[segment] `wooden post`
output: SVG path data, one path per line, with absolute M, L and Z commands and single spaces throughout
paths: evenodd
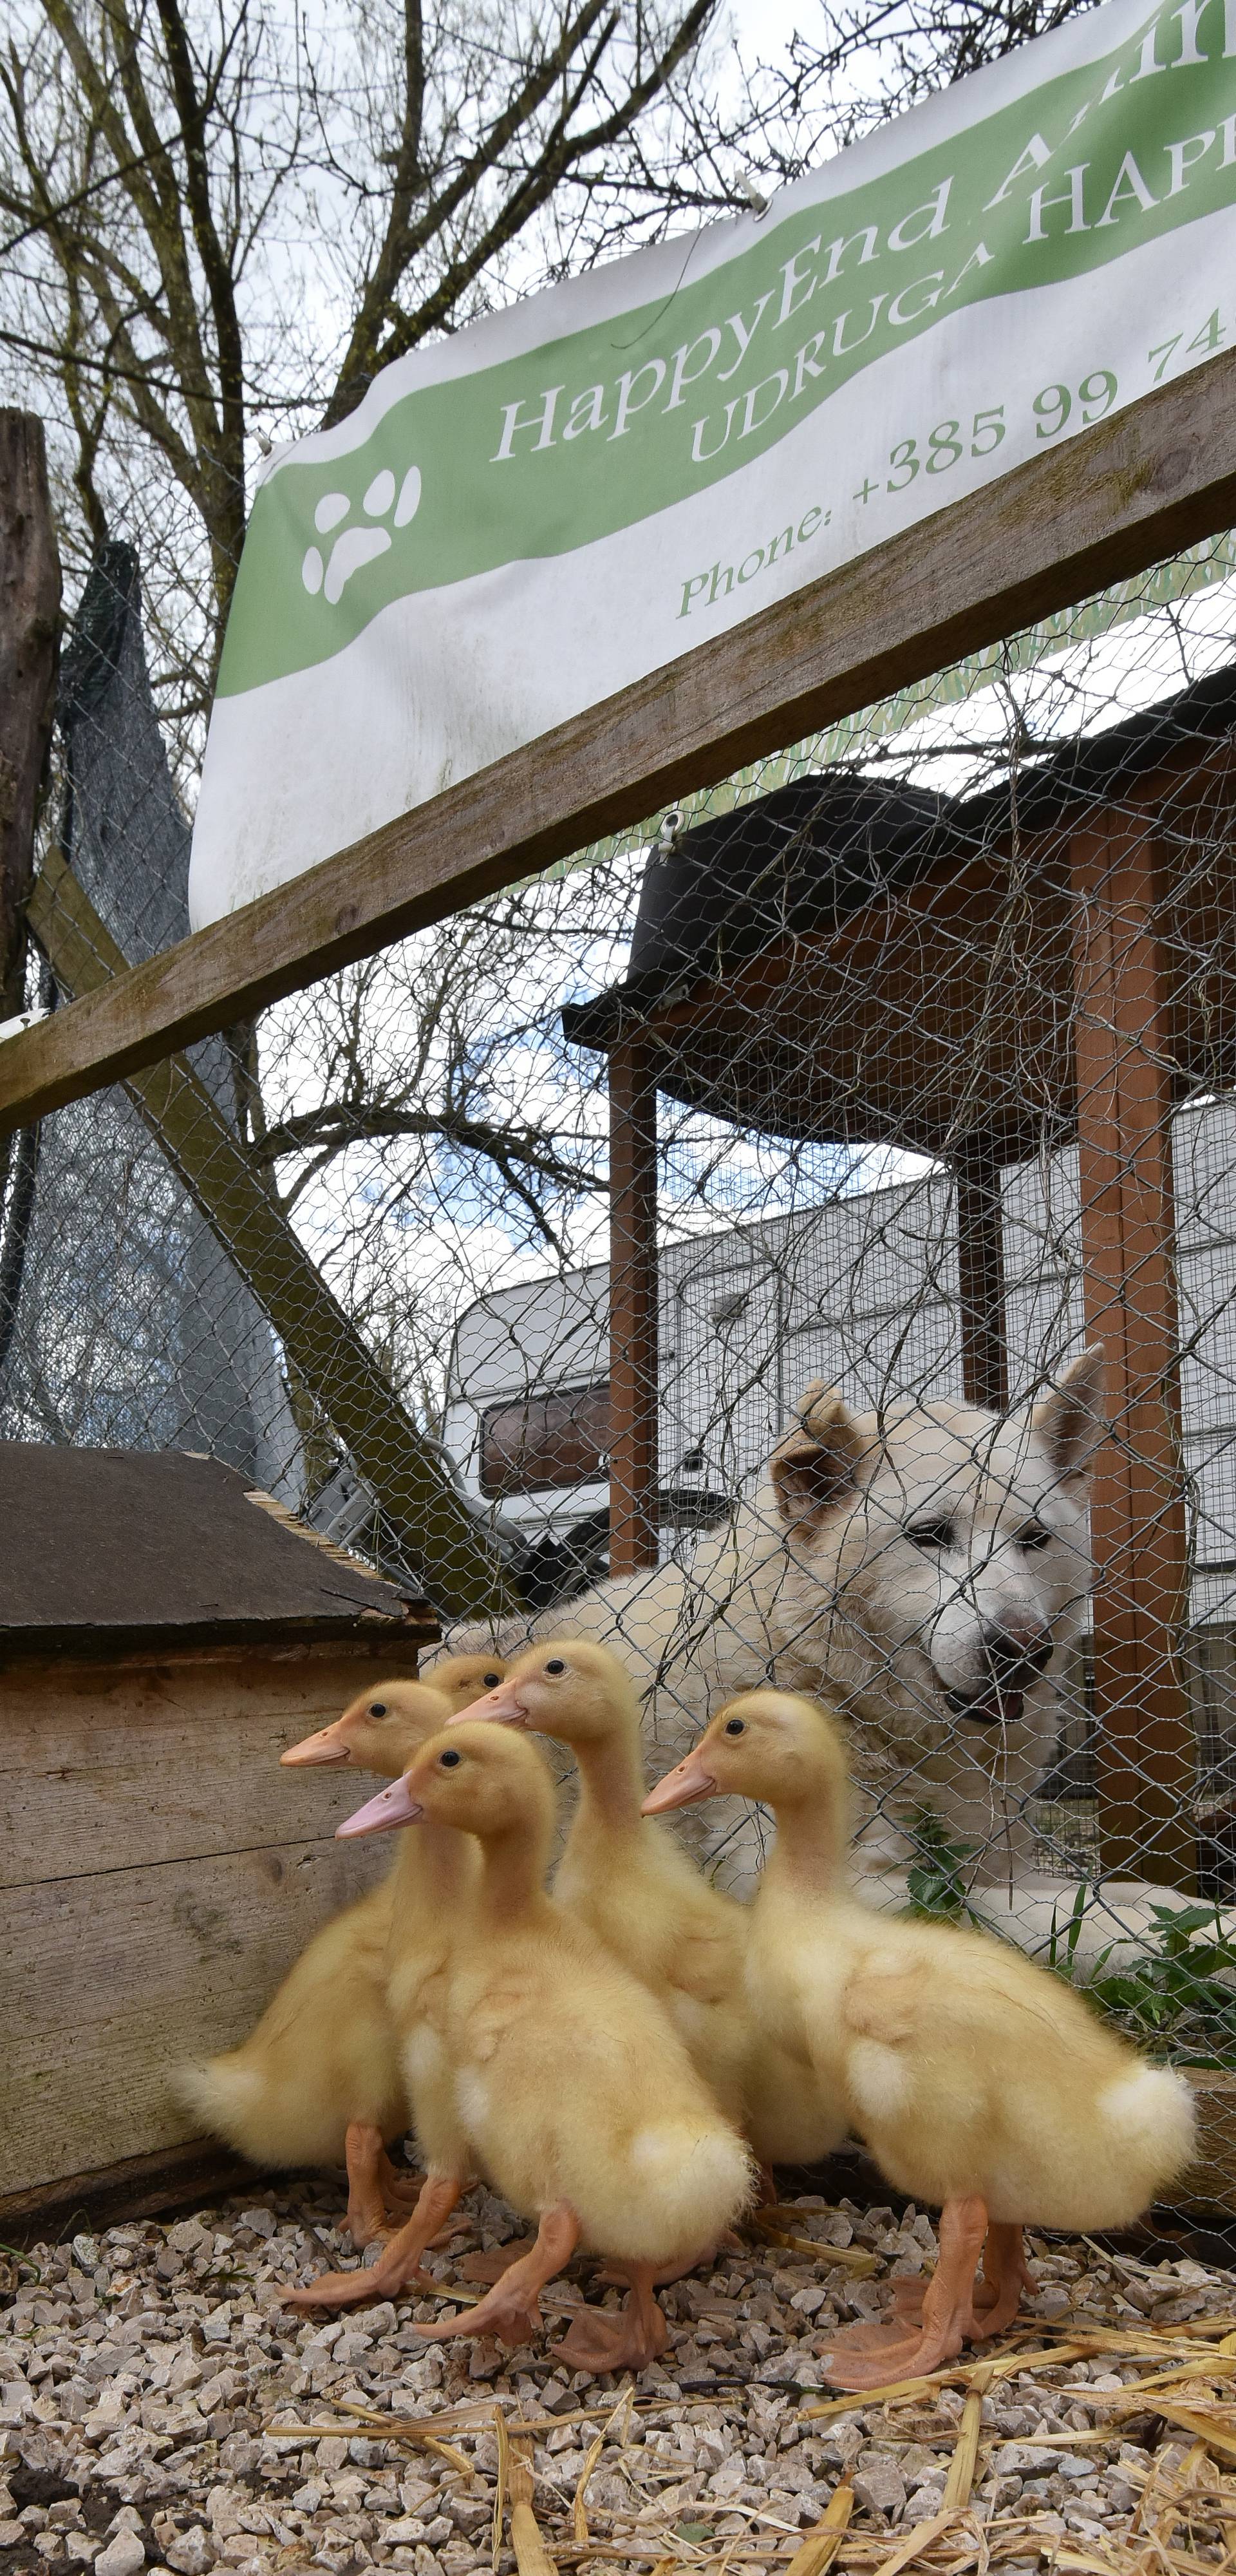
M 1171 1007 L 1156 916 L 1158 858 L 1145 820 L 1110 811 L 1072 840 L 1080 1211 L 1087 1332 L 1107 1350 L 1112 1427 L 1096 1462 L 1090 1525 L 1098 1567 L 1093 1633 L 1100 1834 L 1104 1869 L 1188 1889 L 1195 1879 L 1195 1747 L 1180 1648 L 1188 1607 L 1187 1538 L 1180 1442 L 1171 1115 L 1173 1103 Z
M 25 947 L 23 908 L 33 880 L 35 820 L 54 716 L 58 625 L 61 588 L 60 567 L 48 488 L 43 426 L 36 416 L 10 407 L 0 409 L 0 1020 L 22 1009 Z
M 656 1564 L 658 1550 L 659 1421 L 657 1219 L 657 1095 L 647 1041 L 620 1038 L 609 1055 L 610 1146 L 610 1569 L 616 1577 Z
M 1007 1353 L 1000 1156 L 996 1140 L 990 1132 L 976 1131 L 959 1139 L 953 1150 L 964 1393 L 967 1403 L 1002 1414 L 1008 1402 Z

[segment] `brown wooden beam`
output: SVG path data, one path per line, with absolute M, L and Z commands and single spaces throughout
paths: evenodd
M 216 2141 L 200 2138 L 0 2196 L 0 2231 L 8 2245 L 21 2248 L 40 2242 L 55 2244 L 80 2229 L 96 2229 L 178 2208 L 217 2204 L 228 2193 L 262 2189 L 273 2177 Z M 286 2187 L 286 2174 L 279 2175 L 279 2186 Z
M 657 1199 L 657 1099 L 650 1048 L 637 1038 L 618 1042 L 609 1055 L 610 1147 L 610 1571 L 615 1577 L 657 1563 L 659 1455 Z
M 1101 1849 L 1105 1869 L 1188 1889 L 1195 1877 L 1195 1746 L 1180 1646 L 1188 1611 L 1187 1529 L 1180 1438 L 1171 1117 L 1175 1094 L 1169 990 L 1160 938 L 1158 864 L 1149 821 L 1112 810 L 1072 841 L 1080 1214 L 1087 1333 L 1107 1350 L 1111 1431 L 1097 1458 L 1090 1525 L 1098 1566 L 1093 1636 Z
M 1007 1349 L 1000 1152 L 998 1142 L 988 1131 L 976 1131 L 957 1140 L 952 1149 L 956 1207 L 963 1384 L 966 1403 L 1003 1413 L 1008 1403 Z
M 1022 466 L 576 717 L 73 1006 L 0 1047 L 0 1134 L 120 1077 L 578 850 L 595 837 L 645 819 L 657 806 L 794 740 L 1236 522 L 1236 351 L 1231 351 Z

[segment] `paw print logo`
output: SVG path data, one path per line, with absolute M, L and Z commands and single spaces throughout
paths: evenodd
M 322 591 L 328 604 L 337 604 L 349 580 L 361 567 L 383 555 L 393 543 L 389 527 L 378 524 L 343 527 L 325 559 L 319 546 L 310 546 L 303 558 L 301 580 L 311 597 Z M 421 496 L 420 468 L 412 465 L 405 474 L 396 499 L 396 475 L 387 468 L 378 473 L 364 494 L 362 508 L 371 522 L 390 520 L 395 529 L 402 529 L 416 516 Z M 330 491 L 317 503 L 314 527 L 325 538 L 346 519 L 352 506 L 349 495 Z

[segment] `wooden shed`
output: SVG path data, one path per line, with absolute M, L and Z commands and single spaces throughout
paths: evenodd
M 431 1611 L 306 1529 L 234 1470 L 208 1456 L 0 1444 L 0 1913 L 5 2005 L 0 2074 L 0 2233 L 81 2205 L 146 2206 L 204 2188 L 236 2161 L 197 2145 L 167 2083 L 172 2063 L 238 2042 L 316 1926 L 368 1884 L 390 1857 L 366 1843 L 336 1844 L 334 1826 L 356 1803 L 355 1784 L 326 1770 L 280 1770 L 280 1750 L 333 1717 L 372 1678 L 415 1674 L 418 1649 L 438 1634 Z

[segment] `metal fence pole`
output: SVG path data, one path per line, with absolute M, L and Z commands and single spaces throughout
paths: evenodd
M 956 1206 L 963 1382 L 966 1402 L 1001 1413 L 1007 1407 L 1008 1387 L 1000 1154 L 996 1138 L 988 1131 L 976 1131 L 958 1140 L 952 1152 Z
M 609 1055 L 610 1151 L 610 1407 L 610 1564 L 612 1575 L 627 1574 L 656 1563 L 658 1550 L 658 1281 L 657 1248 L 657 1097 L 649 1045 L 638 1037 L 617 1041 Z

